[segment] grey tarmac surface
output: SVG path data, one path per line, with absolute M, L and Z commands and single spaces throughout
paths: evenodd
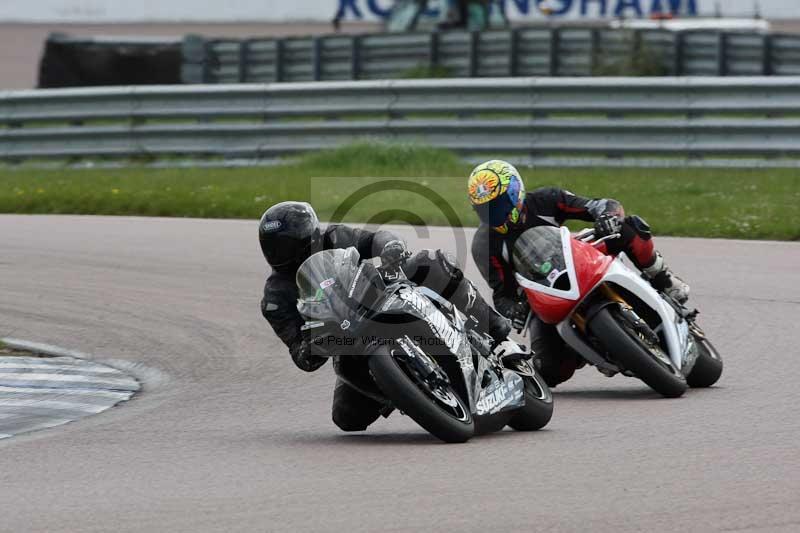
M 312 375 L 299 371 L 258 313 L 266 267 L 256 244 L 256 221 L 228 221 L 57 216 L 0 216 L 0 336 L 32 339 L 153 368 L 168 376 L 121 406 L 72 424 L 0 441 L 0 531 L 496 531 L 798 531 L 800 527 L 800 418 L 796 405 L 800 365 L 796 330 L 800 309 L 800 244 L 663 238 L 656 241 L 677 272 L 693 283 L 695 304 L 703 311 L 703 325 L 726 359 L 726 369 L 718 388 L 692 391 L 679 400 L 662 400 L 634 379 L 604 377 L 590 367 L 555 390 L 555 416 L 546 430 L 531 435 L 507 431 L 460 445 L 440 444 L 405 417 L 394 415 L 358 435 L 340 433 L 330 420 L 330 399 L 334 377 L 328 365 Z M 451 230 L 432 228 L 427 239 L 405 230 L 413 246 L 452 246 L 460 237 Z

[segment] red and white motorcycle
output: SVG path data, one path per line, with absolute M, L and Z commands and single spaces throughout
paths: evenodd
M 721 357 L 696 323 L 697 311 L 688 309 L 665 294 L 657 292 L 640 274 L 627 266 L 620 257 L 609 256 L 596 249 L 603 241 L 620 236 L 616 234 L 595 240 L 593 230 L 587 229 L 572 236 L 566 227 L 541 226 L 526 230 L 515 243 L 513 253 L 517 281 L 524 291 L 533 311 L 543 322 L 553 325 L 564 342 L 587 362 L 609 376 L 619 373 L 640 379 L 665 397 L 680 397 L 688 387 L 709 387 L 720 378 L 723 365 Z

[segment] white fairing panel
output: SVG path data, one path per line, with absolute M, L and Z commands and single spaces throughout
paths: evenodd
M 681 370 L 688 334 L 688 327 L 685 335 L 680 335 L 676 327 L 677 316 L 673 308 L 667 304 L 651 286 L 624 264 L 620 258 L 616 258 L 612 263 L 602 281 L 616 284 L 630 291 L 658 313 L 664 326 L 663 331 L 667 346 L 669 357 L 676 369 Z
M 561 245 L 565 261 L 565 267 L 567 272 L 570 285 L 570 290 L 566 291 L 547 286 L 528 279 L 515 272 L 515 277 L 519 285 L 525 288 L 548 295 L 574 301 L 579 299 L 581 296 L 573 260 L 571 242 L 572 236 L 568 229 L 562 226 L 560 229 Z

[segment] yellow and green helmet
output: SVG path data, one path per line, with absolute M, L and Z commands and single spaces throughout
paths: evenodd
M 517 170 L 510 163 L 500 160 L 490 160 L 479 165 L 473 170 L 468 179 L 468 194 L 470 202 L 478 215 L 481 221 L 501 233 L 506 233 L 508 229 L 508 223 L 515 223 L 519 222 L 524 204 L 525 194 L 525 186 Z

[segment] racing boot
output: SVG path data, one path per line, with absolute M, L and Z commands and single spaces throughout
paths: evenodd
M 645 277 L 657 291 L 663 292 L 681 304 L 685 304 L 688 300 L 690 291 L 690 287 L 682 280 L 674 275 L 666 265 L 662 255 L 656 251 L 654 262 L 648 267 L 643 268 L 642 272 Z
M 508 368 L 510 363 L 521 360 L 531 359 L 533 356 L 532 352 L 524 345 L 518 343 L 510 339 L 506 339 L 496 345 L 492 353 L 503 365 Z

